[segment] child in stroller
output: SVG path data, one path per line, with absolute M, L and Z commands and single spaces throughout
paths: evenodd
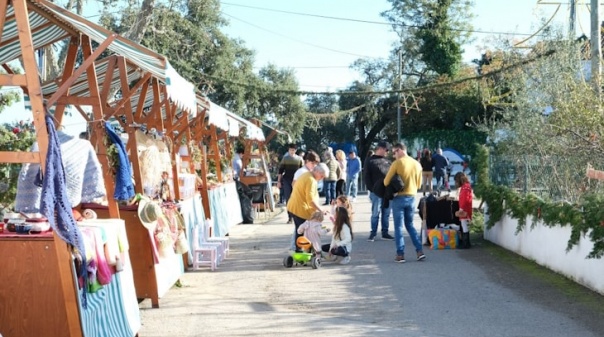
M 305 264 L 310 261 L 314 270 L 320 267 L 321 259 L 321 250 L 322 246 L 321 241 L 321 235 L 324 235 L 330 232 L 329 228 L 324 227 L 322 223 L 324 219 L 323 213 L 319 211 L 313 213 L 311 218 L 303 223 L 298 229 L 298 233 L 303 235 L 296 240 L 296 246 L 300 249 L 284 259 L 283 263 L 285 267 L 292 267 L 294 263 L 306 265 Z

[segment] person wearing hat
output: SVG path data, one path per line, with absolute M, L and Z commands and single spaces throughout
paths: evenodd
M 389 218 L 391 211 L 391 207 L 383 208 L 382 198 L 373 192 L 375 184 L 382 184 L 391 164 L 391 162 L 385 157 L 391 146 L 385 140 L 378 143 L 373 155 L 366 160 L 364 172 L 364 176 L 371 203 L 371 231 L 368 240 L 373 242 L 377 234 L 379 218 L 381 214 L 381 231 L 382 239 L 387 240 L 395 240 L 388 232 L 389 228 Z

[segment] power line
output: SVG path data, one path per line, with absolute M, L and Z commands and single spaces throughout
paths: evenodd
M 350 68 L 350 66 L 286 66 L 283 68 L 302 69 L 339 69 Z M 264 67 L 262 67 L 252 67 L 255 69 L 260 69 Z
M 259 7 L 222 2 L 222 4 L 237 7 L 249 8 L 250 9 L 266 11 L 294 15 L 319 18 L 333 20 L 353 22 L 382 25 L 406 27 L 409 28 L 423 28 L 418 25 L 412 25 L 401 23 L 392 23 L 380 21 L 375 21 L 338 17 L 328 16 L 306 13 L 296 12 L 281 10 Z M 469 33 L 508 35 L 519 35 L 530 36 L 535 34 L 529 33 L 500 32 L 496 31 L 488 31 L 472 29 L 455 29 L 451 28 L 450 31 L 471 32 Z
M 376 59 L 378 58 L 347 52 L 338 50 L 318 45 L 287 36 L 283 34 L 264 28 L 249 22 L 238 18 L 228 14 L 223 11 L 221 13 L 226 16 L 236 20 L 252 26 L 256 28 L 282 37 L 288 39 L 292 40 L 296 42 L 311 46 L 317 48 L 326 50 L 337 53 L 349 55 L 364 58 L 371 58 Z
M 400 93 L 413 93 L 422 92 L 438 88 L 448 87 L 470 81 L 477 80 L 484 78 L 488 78 L 524 65 L 532 63 L 544 57 L 548 57 L 556 53 L 556 50 L 550 50 L 544 53 L 539 54 L 532 58 L 521 61 L 492 71 L 485 74 L 481 74 L 476 76 L 468 77 L 452 81 L 428 85 L 420 87 L 410 88 L 406 88 L 398 90 L 368 91 L 348 91 L 326 92 L 319 92 L 294 90 L 274 89 L 268 89 L 247 83 L 244 83 L 206 74 L 202 74 L 202 76 L 215 81 L 219 81 L 249 88 L 255 89 L 268 90 L 277 93 L 287 94 L 299 96 L 316 95 L 380 95 Z

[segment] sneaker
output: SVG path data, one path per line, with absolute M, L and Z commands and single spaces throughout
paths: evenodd
M 347 256 L 343 258 L 339 261 L 339 264 L 345 265 L 350 263 L 351 258 L 349 257 L 351 256 Z
M 375 240 L 376 234 L 370 234 L 369 239 L 368 237 L 367 241 L 372 242 L 376 241 Z
M 404 257 L 404 255 L 398 255 L 396 256 L 394 261 L 398 263 L 405 263 L 406 261 Z
M 426 257 L 424 253 L 422 252 L 418 252 L 417 255 L 417 261 L 421 261 L 425 260 Z
M 387 233 L 386 233 L 382 235 L 382 239 L 385 240 L 394 240 L 394 237 Z
M 352 197 L 354 198 L 351 198 L 351 202 L 354 202 L 352 203 L 356 202 L 356 197 Z

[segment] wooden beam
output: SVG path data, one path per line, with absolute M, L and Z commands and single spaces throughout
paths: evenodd
M 94 61 L 100 56 L 115 39 L 117 35 L 116 34 L 112 34 L 87 58 L 85 60 L 79 68 L 65 81 L 62 84 L 56 92 L 52 96 L 47 102 L 48 106 L 52 106 L 68 89 L 79 77 L 87 68 L 94 65 Z
M 134 113 L 134 120 L 138 120 L 142 119 L 144 106 L 145 99 L 149 88 L 149 86 L 154 79 L 145 77 L 145 81 L 144 81 L 140 91 L 139 98 L 139 99 L 136 106 L 136 111 L 132 113 Z
M 125 129 L 128 135 L 127 149 L 131 152 L 130 158 L 132 166 L 136 190 L 139 194 L 144 192 L 139 159 L 136 138 L 136 133 L 137 129 L 128 126 Z M 122 90 L 124 97 L 130 97 L 131 93 L 127 76 L 127 70 L 125 58 L 119 57 L 117 60 L 117 67 L 119 70 L 119 76 Z M 126 124 L 131 125 L 139 121 L 135 121 L 133 117 L 133 113 L 130 99 L 128 98 L 122 102 L 125 108 Z
M 78 36 L 73 36 L 70 40 L 64 66 L 63 69 L 62 82 L 66 81 L 73 73 L 74 71 L 76 60 L 80 40 Z M 65 105 L 58 103 L 54 115 L 56 119 L 58 124 L 61 125 L 63 116 L 64 115 Z M 65 96 L 70 95 L 70 87 L 65 92 Z
M 0 74 L 0 86 L 18 86 L 22 87 L 27 85 L 27 79 L 25 75 L 15 74 Z
M 115 188 L 115 180 L 109 168 L 109 161 L 107 153 L 107 145 L 104 141 L 104 136 L 96 133 L 104 133 L 105 127 L 103 123 L 104 112 L 103 111 L 104 102 L 101 101 L 98 79 L 94 65 L 86 68 L 88 84 L 90 93 L 89 102 L 92 107 L 93 121 L 94 119 L 93 128 L 95 132 L 94 143 L 98 158 L 102 166 L 106 168 L 103 172 L 104 182 L 108 204 L 108 211 L 111 218 L 120 218 L 119 209 L 117 202 L 113 197 Z M 92 40 L 87 36 L 82 36 L 82 52 L 85 58 L 92 57 Z
M 6 13 L 8 5 L 8 1 L 0 1 L 0 43 L 2 42 L 2 38 L 4 26 L 5 23 L 7 18 Z
M 79 112 L 82 117 L 88 122 L 86 123 L 90 123 L 93 118 L 90 118 L 86 112 L 84 112 L 84 111 L 81 107 L 76 105 L 75 107 Z
M 78 36 L 80 33 L 74 30 L 63 22 L 57 19 L 51 15 L 47 12 L 34 5 L 28 3 L 27 8 L 48 20 L 50 24 L 60 27 L 62 30 L 66 31 L 69 35 L 74 36 Z M 48 2 L 44 2 L 44 6 L 48 4 Z M 36 1 L 39 2 L 43 1 Z
M 147 80 L 151 77 L 151 73 L 146 73 L 143 78 L 136 83 L 132 88 L 125 91 L 122 87 L 122 99 L 115 105 L 111 108 L 115 111 L 122 109 L 125 105 L 128 113 L 132 113 L 132 109 L 131 100 L 132 96 L 137 93 L 136 92 L 143 84 Z M 121 72 L 123 70 L 120 70 L 120 74 Z M 127 73 L 126 76 L 127 79 Z
M 21 50 L 22 62 L 27 82 L 26 90 L 29 95 L 32 108 L 32 115 L 34 123 L 36 137 L 38 142 L 39 149 L 37 163 L 38 161 L 43 172 L 46 170 L 45 163 L 47 157 L 49 138 L 46 126 L 45 116 L 46 112 L 43 104 L 43 100 L 41 88 L 35 56 L 35 50 L 32 38 L 26 0 L 12 0 L 15 17 Z M 80 314 L 77 302 L 77 286 L 74 281 L 76 276 L 73 270 L 71 256 L 56 249 L 55 253 L 59 261 L 58 266 L 60 270 L 59 275 L 60 288 L 53 290 L 62 293 L 65 304 L 66 322 L 63 323 L 67 326 L 68 336 L 80 337 L 84 334 L 81 325 Z M 62 242 L 54 233 L 55 246 L 59 246 Z M 0 158 L 5 158 L 10 159 L 11 156 L 4 156 L 0 154 Z M 62 260 L 62 256 L 68 258 Z M 64 249 L 67 247 L 62 245 Z
M 17 24 L 18 33 L 23 61 L 22 61 L 27 81 L 26 91 L 28 92 L 32 108 L 32 113 L 38 144 L 40 151 L 39 158 L 42 170 L 45 171 L 45 163 L 48 146 L 48 135 L 45 118 L 45 110 L 38 73 L 38 69 L 35 59 L 35 53 L 26 6 L 26 0 L 16 0 L 12 1 L 15 14 L 15 20 Z
M 1 162 L 6 163 L 40 163 L 41 161 L 39 152 L 14 152 L 0 151 Z
M 117 56 L 113 55 L 109 57 L 107 68 L 105 75 L 105 78 L 103 83 L 101 92 L 100 94 L 102 103 L 103 102 L 108 102 L 108 97 L 110 92 L 111 86 L 112 81 L 114 73 L 114 68 L 115 70 Z

